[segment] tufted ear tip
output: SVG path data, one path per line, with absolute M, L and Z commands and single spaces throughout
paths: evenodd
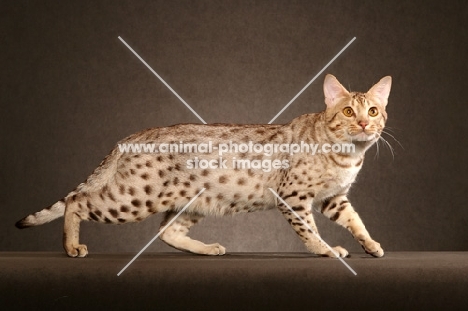
M 384 77 L 378 82 L 381 83 L 385 84 L 389 86 L 389 88 L 391 87 L 392 79 L 392 77 L 390 76 L 386 76 Z
M 333 79 L 337 80 L 335 76 L 331 74 L 326 74 L 325 79 L 325 81 L 332 79 Z

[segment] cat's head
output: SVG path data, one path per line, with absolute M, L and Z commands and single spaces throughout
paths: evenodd
M 354 92 L 348 92 L 333 75 L 328 74 L 325 78 L 324 85 L 324 90 L 326 106 L 325 116 L 327 121 L 327 131 L 329 138 L 335 142 L 342 142 L 360 144 L 368 147 L 378 140 L 384 128 L 387 118 L 387 114 L 385 110 L 387 104 L 391 86 L 391 77 L 387 76 L 383 78 L 366 93 Z

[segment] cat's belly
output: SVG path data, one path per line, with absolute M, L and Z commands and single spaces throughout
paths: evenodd
M 270 209 L 275 207 L 275 201 L 269 190 L 265 188 L 263 184 L 258 184 L 261 186 L 254 185 L 253 187 L 244 189 L 238 187 L 226 186 L 217 187 L 216 189 L 206 189 L 193 204 L 193 208 L 189 208 L 190 211 L 204 215 L 227 215 L 246 212 L 252 212 Z
M 140 193 L 142 202 L 151 202 L 150 212 L 156 211 L 178 211 L 188 204 L 193 197 L 203 191 L 187 209 L 188 212 L 204 215 L 221 215 L 262 210 L 274 207 L 274 199 L 267 187 L 268 181 L 273 177 L 260 169 L 204 168 L 186 168 L 187 161 L 172 159 L 168 157 L 163 161 L 159 161 L 158 156 L 150 155 L 140 155 L 137 159 L 133 158 L 134 163 L 133 167 L 121 166 L 115 175 L 116 187 L 118 189 L 124 185 L 127 192 L 130 187 L 135 190 L 135 194 Z

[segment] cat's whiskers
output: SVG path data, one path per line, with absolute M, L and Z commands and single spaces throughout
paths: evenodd
M 395 128 L 387 126 L 386 127 L 385 125 L 384 130 L 392 132 L 395 132 Z
M 398 143 L 402 149 L 404 149 L 402 145 L 394 136 L 395 135 L 393 135 L 386 131 L 385 130 L 393 131 L 393 129 L 386 127 L 383 131 L 382 129 L 382 133 L 383 133 L 391 137 L 394 141 Z
M 374 159 L 377 159 L 379 155 L 379 150 L 380 152 L 379 147 L 379 145 L 380 135 L 378 140 L 377 138 L 376 144 L 375 142 L 376 148 L 376 153 L 374 157 Z
M 394 149 L 391 145 L 387 140 L 383 138 L 381 134 L 379 134 L 379 138 L 378 141 L 382 140 L 385 146 L 386 145 L 388 147 L 392 155 L 393 160 L 394 158 Z M 382 133 L 384 133 L 383 131 Z M 386 132 L 385 134 L 387 134 Z M 377 145 L 378 147 L 378 144 Z

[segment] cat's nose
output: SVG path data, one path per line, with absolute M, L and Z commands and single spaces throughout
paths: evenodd
M 369 123 L 365 121 L 361 121 L 357 123 L 363 128 L 361 129 L 365 129 L 368 124 Z

